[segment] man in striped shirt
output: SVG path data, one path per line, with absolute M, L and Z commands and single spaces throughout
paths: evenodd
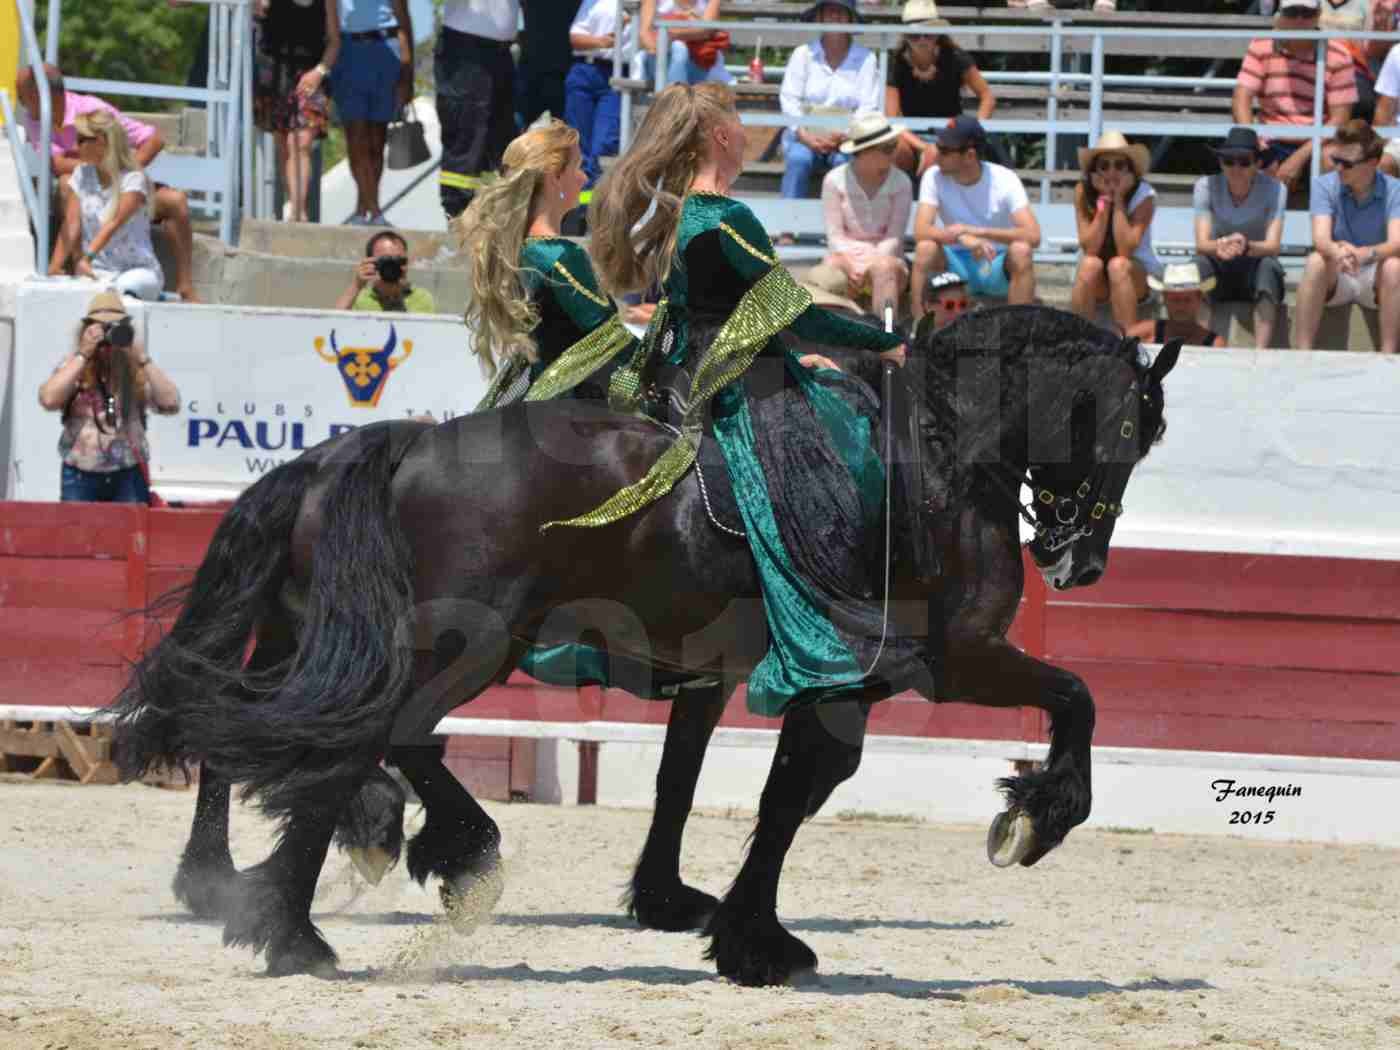
M 1260 124 L 1305 125 L 1312 124 L 1317 76 L 1316 41 L 1256 39 L 1250 45 L 1239 73 L 1233 99 L 1233 118 L 1238 125 L 1254 124 L 1254 106 L 1257 98 Z M 1358 97 L 1353 59 L 1342 40 L 1331 40 L 1326 49 L 1323 124 L 1339 125 L 1348 120 Z M 1293 186 L 1311 164 L 1311 140 L 1276 138 L 1267 144 L 1262 160 L 1262 170 Z M 1311 31 L 1318 29 L 1320 0 L 1286 0 L 1274 22 L 1278 30 Z M 1330 158 L 1324 153 L 1323 170 L 1331 169 Z

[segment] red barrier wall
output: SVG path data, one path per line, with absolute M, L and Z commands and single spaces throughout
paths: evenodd
M 1099 712 L 1095 742 L 1102 745 L 1400 760 L 1400 562 L 1134 550 L 1114 550 L 1108 575 L 1095 587 L 1047 597 L 1036 573 L 1028 573 L 1027 597 L 1012 636 L 1026 650 L 1080 673 L 1096 697 Z M 142 607 L 193 574 L 222 512 L 129 506 L 0 502 L 0 703 L 103 705 L 117 693 L 150 625 L 125 610 Z M 466 717 L 578 721 L 596 719 L 664 724 L 669 705 L 638 700 L 618 691 L 555 689 L 518 674 L 454 713 Z M 963 704 L 932 705 L 909 695 L 875 706 L 872 733 L 955 738 L 1044 740 L 1043 719 L 1035 709 L 989 709 Z M 772 728 L 775 723 L 749 715 L 737 698 L 721 724 Z

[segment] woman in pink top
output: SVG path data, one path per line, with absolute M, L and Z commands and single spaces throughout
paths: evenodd
M 898 307 L 910 275 L 904 256 L 904 240 L 912 205 L 912 183 L 893 163 L 900 133 L 881 114 L 858 114 L 839 150 L 851 156 L 850 162 L 833 169 L 823 180 L 822 197 L 829 254 L 809 272 L 808 280 L 824 290 L 858 300 L 866 298 L 878 309 L 888 302 Z

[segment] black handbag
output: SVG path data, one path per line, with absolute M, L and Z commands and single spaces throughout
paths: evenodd
M 427 142 L 423 126 L 417 119 L 412 104 L 404 107 L 402 119 L 389 123 L 386 134 L 386 164 L 389 169 L 399 170 L 416 167 L 430 159 L 431 152 Z

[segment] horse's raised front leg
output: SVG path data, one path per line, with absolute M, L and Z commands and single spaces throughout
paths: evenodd
M 1001 637 L 950 641 L 940 683 L 940 698 L 961 700 L 993 707 L 1035 706 L 1050 715 L 1051 748 L 1043 766 L 1032 772 L 999 780 L 1009 806 L 992 825 L 988 841 L 989 857 L 997 866 L 1032 865 L 1061 843 L 1070 830 L 1088 818 L 1091 806 L 1091 743 L 1095 721 L 1095 706 L 1088 688 L 1078 676 L 1026 655 Z
M 296 812 L 285 822 L 277 846 L 267 859 L 238 876 L 236 897 L 231 901 L 223 936 L 225 946 L 243 945 L 266 954 L 268 976 L 285 976 L 304 973 L 325 977 L 335 975 L 336 954 L 310 920 L 310 909 L 316 885 L 334 832 L 337 812 L 322 808 L 307 808 Z
M 491 910 L 504 889 L 499 851 L 501 836 L 498 826 L 444 764 L 442 746 L 429 744 L 424 746 L 395 746 L 390 749 L 389 762 L 398 767 L 416 791 L 426 810 L 425 824 L 408 844 L 407 863 L 410 876 L 422 885 L 430 875 L 439 877 L 441 899 L 450 918 L 471 917 Z
M 679 871 L 682 840 L 708 743 L 736 684 L 727 680 L 714 685 L 681 689 L 671 706 L 662 758 L 656 780 L 656 803 L 648 836 L 623 902 L 627 911 L 642 927 L 667 931 L 702 930 L 719 902 L 714 896 L 684 884 Z
M 788 713 L 784 719 L 777 750 L 760 802 L 758 821 L 748 855 L 736 880 L 710 920 L 704 933 L 711 939 L 705 956 L 715 961 L 719 973 L 745 985 L 776 985 L 817 967 L 817 957 L 807 945 L 781 927 L 776 914 L 777 891 L 783 862 L 801 822 L 824 803 L 836 785 L 854 773 L 860 759 L 868 707 L 854 701 L 811 705 Z
M 229 846 L 230 783 L 201 764 L 196 805 L 190 833 L 172 884 L 173 895 L 195 916 L 201 918 L 223 918 L 228 914 L 228 904 L 237 874 Z

